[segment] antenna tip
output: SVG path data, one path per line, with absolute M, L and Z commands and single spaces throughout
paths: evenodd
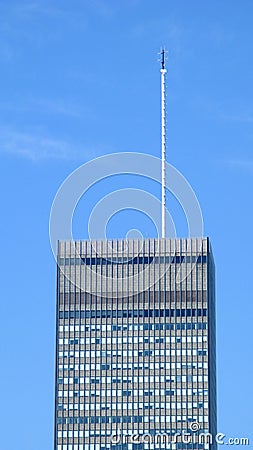
M 167 53 L 165 49 L 165 47 L 162 47 L 160 51 L 160 56 L 161 70 L 165 70 L 166 52 Z

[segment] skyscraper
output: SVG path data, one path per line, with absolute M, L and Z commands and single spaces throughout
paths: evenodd
M 56 373 L 55 404 L 55 450 L 83 450 L 163 448 L 209 448 L 210 434 L 215 437 L 216 429 L 215 287 L 213 258 L 209 238 L 161 239 L 58 242 L 57 294 Z M 217 448 L 214 441 L 211 448 Z

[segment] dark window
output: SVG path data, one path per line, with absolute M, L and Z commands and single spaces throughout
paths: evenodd
M 174 395 L 174 391 L 172 390 L 166 390 L 165 393 L 166 396 L 173 395 Z

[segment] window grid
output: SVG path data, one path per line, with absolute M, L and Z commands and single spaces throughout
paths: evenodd
M 112 262 L 111 246 L 119 253 L 124 243 L 117 241 L 100 243 L 103 255 L 103 264 L 100 256 L 96 256 L 96 246 L 91 242 L 59 242 L 59 264 L 57 271 L 57 319 L 55 429 L 55 450 L 123 448 L 134 448 L 131 444 L 112 446 L 110 440 L 112 434 L 124 432 L 141 434 L 147 432 L 154 435 L 163 431 L 172 436 L 178 432 L 187 431 L 191 422 L 197 421 L 205 432 L 216 429 L 216 397 L 211 395 L 215 390 L 215 320 L 213 262 L 209 242 L 202 242 L 201 253 L 196 255 L 197 243 L 192 240 L 165 240 L 165 247 L 161 253 L 162 244 L 158 239 L 144 241 L 133 241 L 132 248 L 127 247 L 126 264 Z M 144 280 L 137 277 L 137 285 L 124 283 L 124 278 L 148 267 L 148 284 L 151 288 L 144 290 Z M 90 259 L 97 269 L 86 274 L 84 265 L 69 263 L 77 260 L 80 254 L 86 262 Z M 96 284 L 97 271 L 101 274 L 108 274 L 101 292 Z M 70 273 L 72 281 L 81 282 L 82 290 L 74 286 L 69 277 Z M 161 444 L 147 447 L 139 445 L 138 448 L 165 448 Z M 187 448 L 204 448 L 201 444 L 189 445 Z M 185 282 L 184 276 L 190 265 L 191 269 Z M 91 286 L 96 286 L 91 293 L 84 291 Z M 138 265 L 132 253 L 139 254 Z M 159 283 L 151 284 L 158 274 Z M 143 247 L 146 253 L 142 257 Z M 176 261 L 183 261 L 180 266 Z

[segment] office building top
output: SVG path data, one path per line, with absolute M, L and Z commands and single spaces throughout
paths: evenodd
M 189 238 L 185 239 L 161 239 L 90 241 L 60 241 L 58 247 L 57 297 L 56 389 L 55 394 L 55 450 L 86 450 L 164 448 L 209 448 L 209 441 L 197 440 L 199 433 L 210 433 L 214 438 L 216 431 L 215 283 L 214 274 L 214 265 L 209 238 Z M 185 433 L 190 433 L 192 440 L 186 445 L 183 438 Z M 137 435 L 139 440 L 132 440 Z M 194 431 L 193 424 L 198 428 Z
M 138 293 L 151 287 L 156 291 L 164 291 L 173 289 L 184 290 L 190 287 L 194 290 L 207 287 L 206 271 L 202 271 L 202 277 L 198 276 L 199 262 L 206 264 L 208 259 L 213 264 L 212 252 L 208 238 L 187 239 L 150 239 L 138 240 L 66 241 L 59 242 L 58 261 L 61 270 L 71 282 L 68 286 L 65 282 L 65 288 L 74 292 L 78 289 L 103 296 L 108 291 L 111 296 L 117 296 L 132 292 Z M 74 270 L 72 266 L 80 266 L 80 270 Z M 60 278 L 63 283 L 64 278 Z M 121 285 L 119 290 L 119 281 Z

